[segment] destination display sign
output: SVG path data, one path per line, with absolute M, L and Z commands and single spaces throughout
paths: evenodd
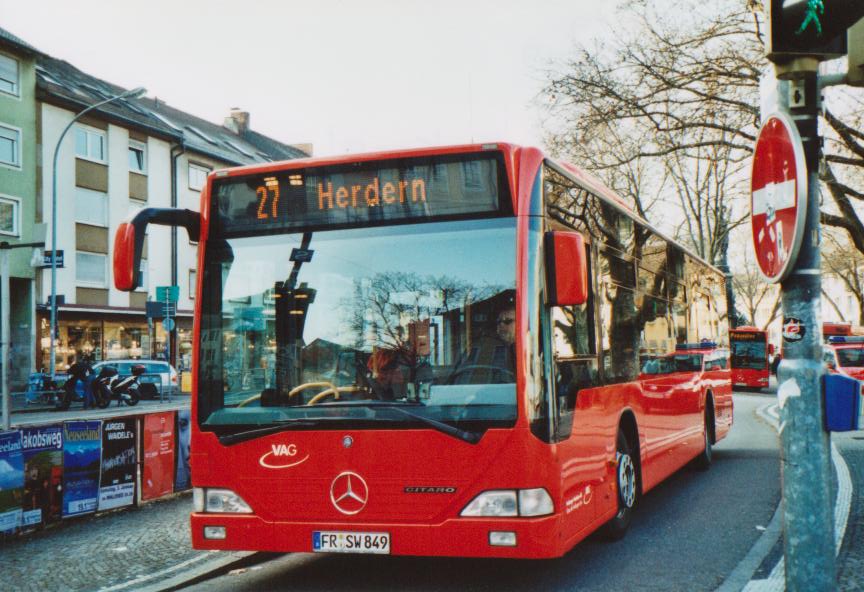
M 765 338 L 764 334 L 759 334 L 752 332 L 744 332 L 730 331 L 729 336 L 731 340 L 738 341 L 756 341 L 757 339 L 764 340 Z
M 507 211 L 512 208 L 503 165 L 498 153 L 463 154 L 303 169 L 295 169 L 214 180 L 213 184 L 211 233 L 224 237 L 340 227 L 369 226 L 404 221 L 425 221 Z

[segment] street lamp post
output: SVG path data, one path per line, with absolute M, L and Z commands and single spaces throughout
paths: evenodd
M 58 139 L 53 156 L 52 181 L 51 247 L 51 293 L 50 304 L 51 308 L 50 327 L 50 365 L 49 374 L 52 380 L 55 376 L 56 358 L 56 351 L 55 338 L 57 331 L 56 278 L 56 265 L 57 241 L 56 237 L 57 225 L 57 163 L 60 146 L 66 134 L 76 121 L 89 112 L 114 101 L 126 98 L 136 98 L 146 93 L 146 88 L 138 87 L 97 103 L 85 109 L 76 115 L 65 128 Z

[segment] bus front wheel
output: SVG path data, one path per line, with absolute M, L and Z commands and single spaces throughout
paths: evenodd
M 632 519 L 633 510 L 637 499 L 638 483 L 637 466 L 633 458 L 633 449 L 623 429 L 619 427 L 616 442 L 616 484 L 618 509 L 615 515 L 604 527 L 603 536 L 609 540 L 619 540 L 625 535 Z

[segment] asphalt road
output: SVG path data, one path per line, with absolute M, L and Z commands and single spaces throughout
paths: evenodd
M 772 517 L 780 497 L 779 455 L 777 433 L 755 416 L 756 408 L 774 399 L 769 395 L 735 395 L 735 424 L 729 436 L 715 447 L 714 465 L 708 473 L 684 469 L 647 494 L 642 501 L 626 538 L 613 544 L 590 537 L 564 557 L 553 561 L 515 561 L 297 554 L 270 556 L 260 563 L 183 589 L 206 591 L 263 590 L 488 590 L 498 592 L 510 590 L 715 590 L 746 555 Z

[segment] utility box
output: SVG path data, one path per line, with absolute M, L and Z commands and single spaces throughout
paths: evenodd
M 860 20 L 847 30 L 847 41 L 848 63 L 847 82 L 849 85 L 859 87 L 864 86 L 864 19 Z
M 830 432 L 838 432 L 858 430 L 862 423 L 862 407 L 861 382 L 848 376 L 837 374 L 828 374 L 823 376 L 823 390 L 826 430 Z

